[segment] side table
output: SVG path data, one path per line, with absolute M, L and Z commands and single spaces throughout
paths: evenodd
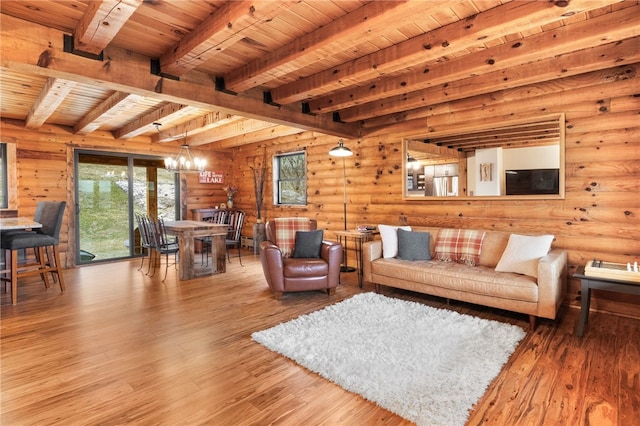
M 597 277 L 592 277 L 585 275 L 585 267 L 580 265 L 572 277 L 581 279 L 581 312 L 577 330 L 577 336 L 581 338 L 588 320 L 590 306 L 591 290 L 596 289 L 638 295 L 640 295 L 640 283 L 636 282 L 627 281 Z
M 362 288 L 363 270 L 362 266 L 363 262 L 363 256 L 362 251 L 363 243 L 373 239 L 373 232 L 350 230 L 352 231 L 335 231 L 339 243 L 343 244 L 344 264 L 340 271 L 345 272 L 352 272 L 353 270 L 347 264 L 347 245 L 349 240 L 353 240 L 354 244 L 356 263 L 356 270 L 358 274 L 358 282 L 359 288 Z

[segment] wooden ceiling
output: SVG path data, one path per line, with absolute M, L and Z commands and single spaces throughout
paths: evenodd
M 412 1 L 292 0 L 221 1 L 117 0 L 88 1 L 2 0 L 0 89 L 2 118 L 35 130 L 46 124 L 65 126 L 80 134 L 106 130 L 122 140 L 146 134 L 154 142 L 166 142 L 188 136 L 188 144 L 227 148 L 311 131 L 349 139 L 390 132 L 415 137 L 433 130 L 428 124 L 430 115 L 447 113 L 452 103 L 476 107 L 500 92 L 639 61 L 638 20 L 640 8 L 638 1 L 596 0 L 515 1 L 501 0 L 416 0 Z M 162 123 L 160 134 L 152 123 Z

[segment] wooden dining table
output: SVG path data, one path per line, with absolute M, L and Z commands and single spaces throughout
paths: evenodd
M 42 228 L 42 224 L 29 217 L 5 217 L 0 219 L 0 238 L 2 238 L 2 234 L 4 231 L 17 230 L 23 230 L 27 231 L 35 229 Z M 4 262 L 4 266 L 0 268 L 0 274 L 10 273 L 10 267 L 9 262 Z
M 180 280 L 190 280 L 198 277 L 222 273 L 226 272 L 226 246 L 225 241 L 228 230 L 228 225 L 222 224 L 215 224 L 201 221 L 185 220 L 165 222 L 165 228 L 167 233 L 178 237 L 179 251 L 178 274 Z M 212 262 L 196 262 L 195 257 L 194 240 L 198 237 L 211 237 L 211 250 Z
M 0 218 L 0 232 L 8 230 L 28 230 L 33 229 L 42 228 L 42 224 L 37 222 L 33 218 L 25 217 L 7 217 L 5 218 Z

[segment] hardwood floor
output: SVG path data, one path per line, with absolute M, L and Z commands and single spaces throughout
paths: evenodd
M 346 274 L 334 297 L 321 292 L 286 294 L 280 302 L 273 299 L 265 283 L 258 259 L 248 252 L 243 256 L 244 268 L 233 258 L 225 274 L 176 284 L 176 273 L 171 267 L 165 284 L 160 273 L 151 278 L 137 271 L 139 260 L 87 266 L 65 271 L 67 291 L 61 295 L 55 285 L 48 290 L 37 280 L 20 282 L 18 304 L 12 307 L 9 293 L 1 293 L 1 425 L 51 424 L 70 425 L 160 424 L 173 425 L 213 424 L 218 425 L 402 425 L 410 423 L 331 383 L 251 341 L 250 333 L 316 310 L 362 291 L 373 291 L 373 285 L 365 283 L 363 289 L 358 289 L 355 273 Z M 594 312 L 582 339 L 574 337 L 579 311 L 564 308 L 558 323 L 542 320 L 535 331 L 528 333 L 508 363 L 470 415 L 468 425 L 632 425 L 640 419 L 640 320 Z M 527 316 L 428 297 L 385 289 L 388 295 L 528 327 Z

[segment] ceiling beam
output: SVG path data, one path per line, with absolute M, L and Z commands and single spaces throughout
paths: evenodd
M 218 111 L 210 112 L 203 116 L 195 118 L 186 122 L 166 130 L 162 130 L 158 133 L 152 136 L 152 142 L 169 142 L 184 137 L 185 134 L 195 135 L 236 121 L 243 120 L 243 117 L 229 114 Z
M 75 82 L 58 78 L 49 77 L 46 81 L 44 86 L 27 114 L 25 127 L 31 129 L 37 129 L 41 127 L 47 119 L 51 116 L 66 97 L 76 85 Z
M 163 106 L 141 117 L 134 119 L 122 127 L 112 132 L 116 139 L 129 139 L 154 129 L 153 123 L 166 124 L 191 114 L 199 109 L 185 105 L 171 103 Z
M 255 1 L 238 0 L 226 2 L 172 48 L 165 52 L 160 59 L 161 72 L 175 76 L 181 76 L 209 60 L 246 36 L 259 22 L 268 20 L 279 12 L 283 5 L 281 2 L 265 0 Z
M 417 151 L 422 153 L 426 153 L 432 155 L 449 158 L 465 158 L 467 156 L 454 149 L 430 143 L 426 143 L 422 141 L 408 140 L 407 143 L 407 149 L 411 151 Z
M 406 5 L 408 0 L 385 2 L 375 1 L 367 4 L 346 15 L 334 20 L 315 31 L 305 35 L 225 75 L 225 88 L 235 92 L 240 92 L 263 84 L 331 56 L 336 52 L 328 47 L 332 44 L 342 42 L 348 38 L 355 45 L 361 42 L 382 27 L 387 26 L 391 20 L 396 24 L 415 13 L 415 8 L 401 7 Z M 431 1 L 430 6 L 435 6 Z M 422 3 L 419 7 L 425 7 Z M 415 1 L 412 6 L 416 5 Z
M 485 49 L 487 41 L 505 36 L 563 19 L 586 9 L 593 9 L 617 2 L 617 0 L 573 0 L 565 7 L 557 7 L 554 2 L 510 2 L 470 17 L 442 27 L 373 53 L 328 69 L 271 90 L 273 101 L 282 104 L 303 101 L 309 96 L 316 97 L 328 92 L 342 89 L 349 82 L 355 81 L 364 82 L 414 66 L 441 59 L 452 53 L 467 49 Z M 506 22 L 504 16 L 516 17 Z
M 143 0 L 94 0 L 89 2 L 88 8 L 80 21 L 74 31 L 74 47 L 75 49 L 94 54 L 99 54 L 113 39 L 131 16 L 143 2 Z
M 144 97 L 139 95 L 120 92 L 116 92 L 84 116 L 74 127 L 74 133 L 79 134 L 88 134 L 98 129 L 104 124 L 116 117 L 135 107 L 137 103 L 141 101 Z
M 446 104 L 455 101 L 468 109 L 491 103 L 498 96 L 502 96 L 501 92 L 495 92 L 489 97 L 484 88 L 490 87 L 494 90 L 510 90 L 522 99 L 539 96 L 539 92 L 535 90 L 521 91 L 517 88 L 533 84 L 541 85 L 548 81 L 553 80 L 558 82 L 569 81 L 573 78 L 580 79 L 582 85 L 597 84 L 602 81 L 592 73 L 620 66 L 636 63 L 640 61 L 640 50 L 628 47 L 640 44 L 640 38 L 636 37 L 587 50 L 568 54 L 537 62 L 536 67 L 525 64 L 506 71 L 500 71 L 452 82 L 447 85 L 427 89 L 403 96 L 395 97 L 341 111 L 341 117 L 346 121 L 371 116 L 375 118 L 364 120 L 363 126 L 367 128 L 380 127 L 416 118 L 427 117 L 438 113 L 447 108 Z M 610 72 L 604 72 L 605 78 L 612 78 Z M 366 112 L 365 106 L 374 112 Z M 570 82 L 565 87 L 572 87 Z
M 276 126 L 241 134 L 212 143 L 211 146 L 213 149 L 230 148 L 258 142 L 263 142 L 274 139 L 278 139 L 289 136 L 304 133 L 299 129 L 291 127 L 278 125 Z
M 593 47 L 631 37 L 640 33 L 636 18 L 640 13 L 640 5 L 583 21 L 559 27 L 554 30 L 510 41 L 491 48 L 428 66 L 421 70 L 380 80 L 373 85 L 363 85 L 309 101 L 310 112 L 325 113 L 358 105 L 362 106 L 361 113 L 371 112 L 370 116 L 377 115 L 378 107 L 372 112 L 372 106 L 378 105 L 381 99 L 395 96 L 404 97 L 408 93 L 445 84 L 460 79 L 503 70 L 531 62 L 540 57 L 542 50 L 548 58 L 579 50 L 584 46 Z M 353 116 L 347 113 L 341 113 L 341 120 L 350 121 L 364 119 L 363 115 Z M 364 105 L 371 101 L 372 105 Z
M 247 119 L 216 127 L 215 129 L 193 136 L 189 135 L 187 141 L 190 146 L 197 146 L 207 144 L 236 136 L 237 135 L 275 127 L 277 125 L 273 123 L 251 119 Z
M 200 75 L 200 81 L 178 81 L 157 76 L 149 73 L 150 58 L 111 46 L 105 49 L 105 61 L 98 61 L 63 52 L 63 33 L 57 30 L 41 26 L 2 14 L 0 14 L 0 37 L 13 40 L 11 44 L 5 43 L 0 44 L 0 67 L 14 71 L 67 79 L 81 83 L 94 85 L 113 90 L 131 93 L 158 100 L 181 104 L 186 104 L 208 110 L 219 110 L 227 113 L 323 133 L 344 138 L 355 138 L 360 134 L 359 126 L 335 121 L 330 116 L 304 114 L 298 106 L 279 106 L 264 103 L 262 98 L 251 94 L 242 94 L 237 96 L 216 90 L 211 77 L 206 75 Z

